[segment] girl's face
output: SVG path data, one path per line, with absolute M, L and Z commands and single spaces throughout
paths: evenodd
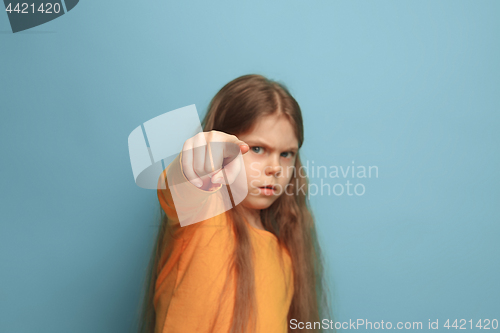
M 293 126 L 284 114 L 273 114 L 261 118 L 255 125 L 252 130 L 247 133 L 236 136 L 241 140 L 248 144 L 250 149 L 243 157 L 247 176 L 248 194 L 241 204 L 247 208 L 254 209 L 266 209 L 281 195 L 293 195 L 292 190 L 285 188 L 293 175 L 296 156 L 298 149 L 298 140 L 295 135 Z M 273 186 L 275 189 L 264 189 L 264 186 Z

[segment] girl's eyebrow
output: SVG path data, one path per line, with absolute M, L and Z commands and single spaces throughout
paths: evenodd
M 267 145 L 267 144 L 260 140 L 254 139 L 250 139 L 252 140 L 244 140 L 247 144 L 252 145 L 262 146 L 269 149 L 273 149 Z M 287 148 L 283 151 L 292 151 L 296 152 L 298 151 L 298 147 L 297 146 L 294 146 Z

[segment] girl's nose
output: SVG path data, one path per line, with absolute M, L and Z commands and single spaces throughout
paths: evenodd
M 279 171 L 280 173 L 281 167 L 278 165 L 268 165 L 265 170 L 266 175 L 271 176 L 271 175 L 278 176 L 279 176 Z

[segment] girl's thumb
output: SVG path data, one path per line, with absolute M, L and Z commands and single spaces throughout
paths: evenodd
M 238 143 L 238 144 L 241 150 L 242 147 L 245 154 L 249 149 L 249 145 L 243 141 L 240 140 Z

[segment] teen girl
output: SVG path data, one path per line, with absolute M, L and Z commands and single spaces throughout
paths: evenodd
M 186 141 L 183 150 L 163 172 L 159 179 L 158 196 L 162 211 L 162 220 L 151 262 L 140 327 L 140 332 L 169 333 L 253 333 L 318 332 L 322 329 L 308 330 L 292 329 L 289 322 L 318 322 L 323 318 L 331 318 L 324 284 L 322 259 L 313 217 L 307 199 L 308 181 L 302 169 L 299 151 L 305 138 L 300 107 L 284 85 L 259 75 L 246 75 L 237 78 L 225 85 L 213 98 L 202 124 L 204 131 Z M 166 178 L 184 180 L 192 194 L 184 197 L 182 209 L 200 209 L 200 197 L 221 191 L 225 183 L 221 167 L 227 165 L 222 142 L 239 148 L 243 157 L 248 193 L 242 202 L 223 213 L 194 224 L 181 227 L 169 185 L 165 186 Z M 200 147 L 212 147 L 211 151 L 195 148 Z M 205 199 L 205 205 L 213 204 Z

